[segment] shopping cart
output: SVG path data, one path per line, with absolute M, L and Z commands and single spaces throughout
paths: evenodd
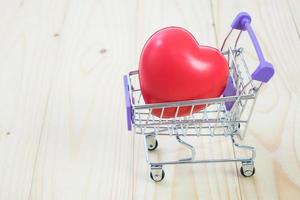
M 224 40 L 221 50 L 227 59 L 229 67 L 230 75 L 226 88 L 223 94 L 220 98 L 213 98 L 174 102 L 149 104 L 145 104 L 142 96 L 138 78 L 138 71 L 133 71 L 124 76 L 124 81 L 127 112 L 127 122 L 128 130 L 134 129 L 135 133 L 144 135 L 146 160 L 150 166 L 150 175 L 151 179 L 157 182 L 162 180 L 166 174 L 163 169 L 163 165 L 198 163 L 229 162 L 241 162 L 241 174 L 246 177 L 250 177 L 255 173 L 254 162 L 256 152 L 254 147 L 239 144 L 238 141 L 243 139 L 257 98 L 258 93 L 262 85 L 270 80 L 274 73 L 273 67 L 270 63 L 266 62 L 256 37 L 251 27 L 251 17 L 246 13 L 242 12 L 237 15 L 231 25 L 232 29 Z M 181 138 L 190 136 L 209 136 L 213 137 L 220 136 L 229 137 L 234 150 L 241 149 L 248 151 L 247 156 L 239 157 L 235 155 L 231 158 L 227 158 L 199 160 L 195 159 L 196 152 L 194 147 Z M 184 159 L 154 162 L 150 160 L 149 151 L 155 150 L 158 146 L 158 136 L 174 136 L 180 144 L 184 145 L 191 152 L 191 156 Z M 247 31 L 253 43 L 259 60 L 259 65 L 251 75 L 244 58 L 243 48 L 238 47 L 240 37 L 243 31 Z M 167 118 L 157 117 L 151 114 L 154 109 L 161 109 L 161 116 L 163 116 L 164 110 L 171 107 L 176 109 L 175 118 Z M 235 41 L 233 46 L 225 49 L 225 44 L 234 29 L 240 31 Z M 180 109 L 187 106 L 191 107 L 189 116 L 183 117 L 179 117 L 177 114 Z M 194 114 L 193 109 L 201 104 L 206 108 Z

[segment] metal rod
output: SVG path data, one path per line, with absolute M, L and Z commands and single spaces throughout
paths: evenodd
M 191 151 L 191 157 L 184 158 L 179 160 L 180 161 L 190 161 L 194 160 L 195 156 L 195 148 L 190 144 L 182 140 L 179 136 L 178 134 L 176 137 L 177 141 L 187 148 Z
M 182 161 L 176 161 L 158 162 L 149 162 L 150 165 L 165 165 L 182 164 L 194 164 L 207 163 L 211 163 L 228 162 L 248 162 L 253 160 L 250 158 L 228 158 L 226 159 L 210 159 L 204 160 Z
M 160 103 L 153 104 L 139 105 L 133 106 L 133 109 L 139 110 L 140 109 L 150 109 L 148 108 L 159 109 L 165 107 L 165 108 L 181 106 L 186 106 L 199 105 L 210 104 L 230 101 L 234 101 L 239 98 L 244 99 L 249 99 L 254 98 L 254 95 L 250 94 L 249 95 L 239 96 L 231 96 L 218 98 L 202 99 L 193 100 L 176 102 Z

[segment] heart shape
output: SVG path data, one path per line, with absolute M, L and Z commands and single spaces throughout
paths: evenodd
M 219 97 L 223 92 L 227 82 L 229 71 L 227 61 L 220 51 L 214 48 L 206 46 L 200 46 L 191 33 L 184 29 L 179 27 L 167 27 L 156 32 L 149 38 L 144 47 L 141 54 L 139 66 L 139 77 L 142 95 L 146 104 L 155 103 L 171 102 L 209 98 Z M 153 109 L 152 114 L 158 117 L 168 118 L 176 116 L 176 107 L 170 108 L 166 108 L 162 114 L 162 109 Z M 191 106 L 180 107 L 177 112 L 178 116 L 185 116 L 190 114 L 191 110 Z M 194 107 L 193 112 L 201 111 L 206 105 L 199 105 Z

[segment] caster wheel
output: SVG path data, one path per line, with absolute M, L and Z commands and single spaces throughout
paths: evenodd
M 245 177 L 250 177 L 254 175 L 255 173 L 255 167 L 252 165 L 246 166 L 248 165 L 243 165 L 245 166 L 241 166 L 240 170 L 241 174 Z
M 163 180 L 165 176 L 165 173 L 163 169 L 153 169 L 155 170 L 151 170 L 150 175 L 150 177 L 153 181 L 158 182 L 159 182 Z
M 158 146 L 158 142 L 156 138 L 154 137 L 156 136 L 146 136 L 146 140 L 148 151 L 152 151 L 156 149 Z
M 148 146 L 148 150 L 151 151 L 155 150 L 158 146 L 158 142 L 159 141 L 155 140 L 155 144 L 153 145 L 154 144 L 149 144 Z

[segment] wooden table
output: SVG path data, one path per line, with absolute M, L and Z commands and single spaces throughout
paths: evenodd
M 219 1 L 215 0 L 167 1 L 135 1 L 93 0 L 77 1 L 55 0 L 50 1 L 32 0 L 0 1 L 0 179 L 0 200 L 37 199 L 115 199 L 274 199 L 299 199 L 300 193 L 300 43 L 300 0 L 285 0 L 243 1 L 235 0 Z M 184 27 L 193 33 L 200 43 L 219 47 L 230 27 L 230 23 L 237 13 L 244 10 L 248 11 L 253 19 L 253 26 L 267 58 L 275 65 L 276 75 L 261 91 L 247 135 L 243 143 L 253 145 L 257 147 L 256 174 L 251 178 L 242 178 L 235 163 L 221 164 L 167 166 L 165 180 L 158 185 L 149 179 L 149 169 L 144 160 L 142 137 L 136 136 L 126 130 L 124 100 L 121 76 L 131 70 L 137 69 L 140 53 L 144 43 L 153 32 L 163 27 L 173 25 Z M 198 148 L 204 153 L 200 156 L 208 157 L 212 154 L 225 155 L 232 154 L 232 150 L 221 140 L 215 138 L 199 139 Z M 170 151 L 169 139 L 161 143 L 158 156 L 172 156 L 179 157 L 187 153 L 180 147 Z

